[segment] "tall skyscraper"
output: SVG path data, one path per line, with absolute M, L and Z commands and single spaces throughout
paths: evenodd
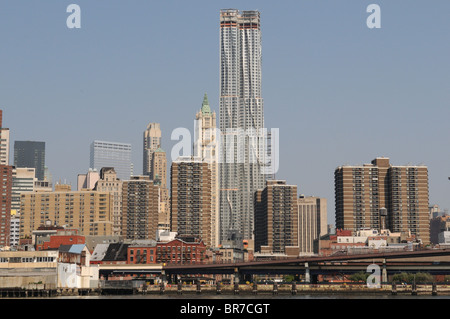
M 31 141 L 15 141 L 14 146 L 14 166 L 18 168 L 35 168 L 36 176 L 37 180 L 43 181 L 45 177 L 45 142 Z
M 429 205 L 428 190 L 428 170 L 426 166 L 420 165 L 414 165 L 394 166 L 389 163 L 389 158 L 380 157 L 373 160 L 371 164 L 367 164 L 356 166 L 341 166 L 335 169 L 335 196 L 336 218 L 336 228 L 345 229 L 356 231 L 366 227 L 381 230 L 383 224 L 392 232 L 410 232 L 425 244 L 430 244 L 429 214 L 428 209 Z
M 152 176 L 152 155 L 154 151 L 161 147 L 161 131 L 159 123 L 149 123 L 146 129 L 143 134 L 143 175 Z
M 256 191 L 265 187 L 265 178 L 262 172 L 262 166 L 265 162 L 264 158 L 262 132 L 264 128 L 263 100 L 261 94 L 261 44 L 260 13 L 256 11 L 243 11 L 242 13 L 235 9 L 220 10 L 220 119 L 219 124 L 221 135 L 219 172 L 220 202 L 220 233 L 221 241 L 239 241 L 253 238 L 254 220 L 253 196 Z
M 266 187 L 256 192 L 254 197 L 255 201 L 255 251 L 278 253 L 286 253 L 288 248 L 294 250 L 298 256 L 298 217 L 297 194 L 297 185 L 287 185 L 285 180 L 271 180 L 266 182 Z
M 149 173 L 150 178 L 160 189 L 160 209 L 158 229 L 165 230 L 170 230 L 170 206 L 169 191 L 167 181 L 167 162 L 166 153 L 163 149 L 159 147 L 151 153 L 151 170 Z
M 0 112 L 0 165 L 9 165 L 9 152 L 10 134 L 9 129 L 3 127 L 2 118 L 3 120 L 2 111 L 1 109 Z
M 122 190 L 122 235 L 125 239 L 136 240 L 154 240 L 156 239 L 159 216 L 160 190 L 159 186 L 154 184 L 154 182 L 150 180 L 149 176 L 134 176 L 129 180 L 123 181 Z
M 90 151 L 90 168 L 99 171 L 104 167 L 113 167 L 117 173 L 117 177 L 122 180 L 128 180 L 133 174 L 133 166 L 131 161 L 132 153 L 132 149 L 131 144 L 112 142 L 100 141 L 96 140 L 91 144 Z
M 298 218 L 299 244 L 300 254 L 306 255 L 310 255 L 314 253 L 314 241 L 327 234 L 328 230 L 327 225 L 327 201 L 325 198 L 300 196 L 298 199 L 298 212 L 299 216 Z
M 216 113 L 211 111 L 207 94 L 205 93 L 201 109 L 196 115 L 194 150 L 194 156 L 201 158 L 202 161 L 207 163 L 211 173 L 211 244 L 214 248 L 219 246 L 219 186 L 218 163 L 219 156 L 217 140 Z
M 185 156 L 187 157 L 180 157 L 176 160 L 172 162 L 171 171 L 171 230 L 178 233 L 180 237 L 193 236 L 202 239 L 206 246 L 211 246 L 211 174 L 207 163 L 203 162 L 201 158 L 197 157 Z

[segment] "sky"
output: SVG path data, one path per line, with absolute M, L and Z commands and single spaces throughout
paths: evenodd
M 211 107 L 219 115 L 219 9 L 259 10 L 261 14 L 262 44 L 262 90 L 266 128 L 280 128 L 280 168 L 275 177 L 299 186 L 299 194 L 325 197 L 328 201 L 328 222 L 334 224 L 334 169 L 343 164 L 357 165 L 367 163 L 380 156 L 389 157 L 392 165 L 423 164 L 429 168 L 429 204 L 439 204 L 442 210 L 450 208 L 450 146 L 450 61 L 450 1 L 404 0 L 400 1 L 374 0 L 213 1 L 207 0 L 178 1 L 62 0 L 0 0 L 0 107 L 3 111 L 3 126 L 10 129 L 11 160 L 15 140 L 46 141 L 46 162 L 54 181 L 70 182 L 75 189 L 77 175 L 89 170 L 89 147 L 94 139 L 132 144 L 134 173 L 142 174 L 142 134 L 149 122 L 160 122 L 163 136 L 162 147 L 170 157 L 171 148 L 179 141 L 170 140 L 172 131 L 177 128 L 193 129 L 195 113 L 200 109 L 204 93 L 208 94 Z M 67 28 L 67 7 L 73 3 L 81 7 L 81 29 Z M 372 2 L 380 6 L 381 28 L 368 29 L 366 21 L 370 14 L 365 10 Z

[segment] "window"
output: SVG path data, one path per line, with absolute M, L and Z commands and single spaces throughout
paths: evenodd
M 31 257 L 22 257 L 22 258 L 21 262 L 26 263 L 33 262 L 33 258 Z

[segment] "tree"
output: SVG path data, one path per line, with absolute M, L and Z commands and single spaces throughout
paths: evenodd
M 355 273 L 350 276 L 349 277 L 350 280 L 356 282 L 366 282 L 369 275 L 368 273 L 361 271 L 362 272 Z
M 292 275 L 286 275 L 283 280 L 285 281 L 283 282 L 290 282 L 294 281 L 294 276 Z
M 399 282 L 413 283 L 414 281 L 417 283 L 434 282 L 434 278 L 431 274 L 427 273 L 422 273 L 418 272 L 420 273 L 405 273 L 395 274 L 392 279 L 392 281 Z

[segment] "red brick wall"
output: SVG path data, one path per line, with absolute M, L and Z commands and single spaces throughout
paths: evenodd
M 189 264 L 193 264 L 203 262 L 202 256 L 206 258 L 206 245 L 202 242 L 188 243 L 182 242 L 177 239 L 167 243 L 157 243 L 157 262 L 160 263 Z
M 50 241 L 49 242 L 45 242 L 41 245 L 36 245 L 36 250 L 56 249 L 60 247 L 62 245 L 85 244 L 85 238 L 84 236 L 76 235 L 54 235 L 50 237 Z
M 156 247 L 154 246 L 148 246 L 144 247 L 128 247 L 127 250 L 127 264 L 152 264 L 156 263 Z

